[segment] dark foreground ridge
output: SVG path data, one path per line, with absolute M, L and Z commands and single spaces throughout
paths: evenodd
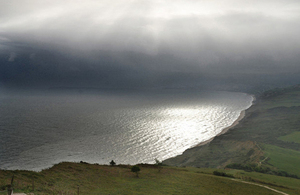
M 208 144 L 190 149 L 186 151 L 181 155 L 164 161 L 165 164 L 175 166 L 183 166 L 221 168 L 233 168 L 291 177 L 300 178 L 300 90 L 300 86 L 296 86 L 291 88 L 281 89 L 277 89 L 265 92 L 259 95 L 253 106 L 246 111 L 246 115 L 242 121 L 236 126 L 231 129 L 226 133 L 216 137 Z
M 84 162 L 78 163 L 64 162 L 53 166 L 40 172 L 27 171 L 15 170 L 17 171 L 0 170 L 0 194 L 7 194 L 7 187 L 14 175 L 13 185 L 12 187 L 15 193 L 22 193 L 38 195 L 61 194 L 68 195 L 111 194 L 126 194 L 130 195 L 135 194 L 153 194 L 157 195 L 170 194 L 185 194 L 194 195 L 205 194 L 217 195 L 225 194 L 240 195 L 242 191 L 242 195 L 272 195 L 285 194 L 296 195 L 300 190 L 300 180 L 291 178 L 262 174 L 258 174 L 254 172 L 247 172 L 239 170 L 221 170 L 202 168 L 182 168 L 144 164 L 137 164 L 140 170 L 138 175 L 131 170 L 133 166 L 127 165 L 116 165 L 110 166 L 106 165 L 90 164 Z

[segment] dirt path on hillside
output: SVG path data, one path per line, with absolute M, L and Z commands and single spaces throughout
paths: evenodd
M 234 181 L 248 184 L 253 185 L 254 185 L 266 188 L 267 189 L 271 190 L 280 194 L 286 195 L 290 195 L 286 193 L 275 189 L 269 187 L 264 185 L 254 183 L 250 182 L 242 181 L 243 180 L 231 179 Z

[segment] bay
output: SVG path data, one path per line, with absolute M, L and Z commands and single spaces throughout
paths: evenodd
M 155 158 L 162 160 L 181 154 L 183 151 L 215 136 L 226 127 L 231 125 L 239 116 L 241 111 L 247 109 L 251 104 L 253 99 L 251 95 L 243 93 L 216 91 L 201 91 L 167 90 L 166 91 L 142 93 L 97 93 L 93 94 L 75 93 L 40 94 L 12 95 L 0 95 L 0 169 L 22 169 L 38 171 L 63 161 L 77 162 L 82 161 L 92 163 L 107 164 L 112 160 L 119 164 L 154 163 Z

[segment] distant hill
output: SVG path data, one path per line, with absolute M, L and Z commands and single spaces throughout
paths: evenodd
M 300 89 L 300 85 L 283 89 L 276 89 L 264 92 L 258 96 L 254 105 L 246 111 L 246 116 L 239 124 L 224 134 L 216 137 L 208 144 L 190 149 L 186 151 L 181 155 L 164 161 L 166 165 L 181 166 L 206 167 L 221 168 L 229 167 L 280 175 L 295 177 L 300 178 Z

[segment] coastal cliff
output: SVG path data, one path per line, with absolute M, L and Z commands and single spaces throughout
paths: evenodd
M 243 126 L 246 120 L 248 120 L 251 115 L 253 109 L 252 107 L 246 111 L 245 116 L 236 124 L 232 125 L 228 128 L 222 131 L 222 133 L 208 141 L 200 144 L 195 147 L 191 148 L 187 150 L 181 155 L 163 161 L 164 164 L 175 166 L 182 166 L 205 167 L 223 168 L 227 165 L 234 162 L 258 162 L 263 154 L 256 142 L 252 140 L 236 139 L 241 133 L 236 131 Z
M 205 144 L 186 150 L 183 154 L 162 162 L 167 165 L 178 166 L 208 167 L 217 168 L 223 168 L 234 163 L 242 165 L 253 164 L 256 166 L 265 166 L 275 170 L 282 171 L 300 176 L 300 170 L 297 166 L 300 162 L 300 91 L 299 86 L 283 89 L 277 89 L 261 94 L 255 104 L 247 110 L 244 118 L 235 126 L 230 129 L 224 134 L 217 136 L 211 141 Z M 281 162 L 283 158 L 284 154 L 285 162 Z

